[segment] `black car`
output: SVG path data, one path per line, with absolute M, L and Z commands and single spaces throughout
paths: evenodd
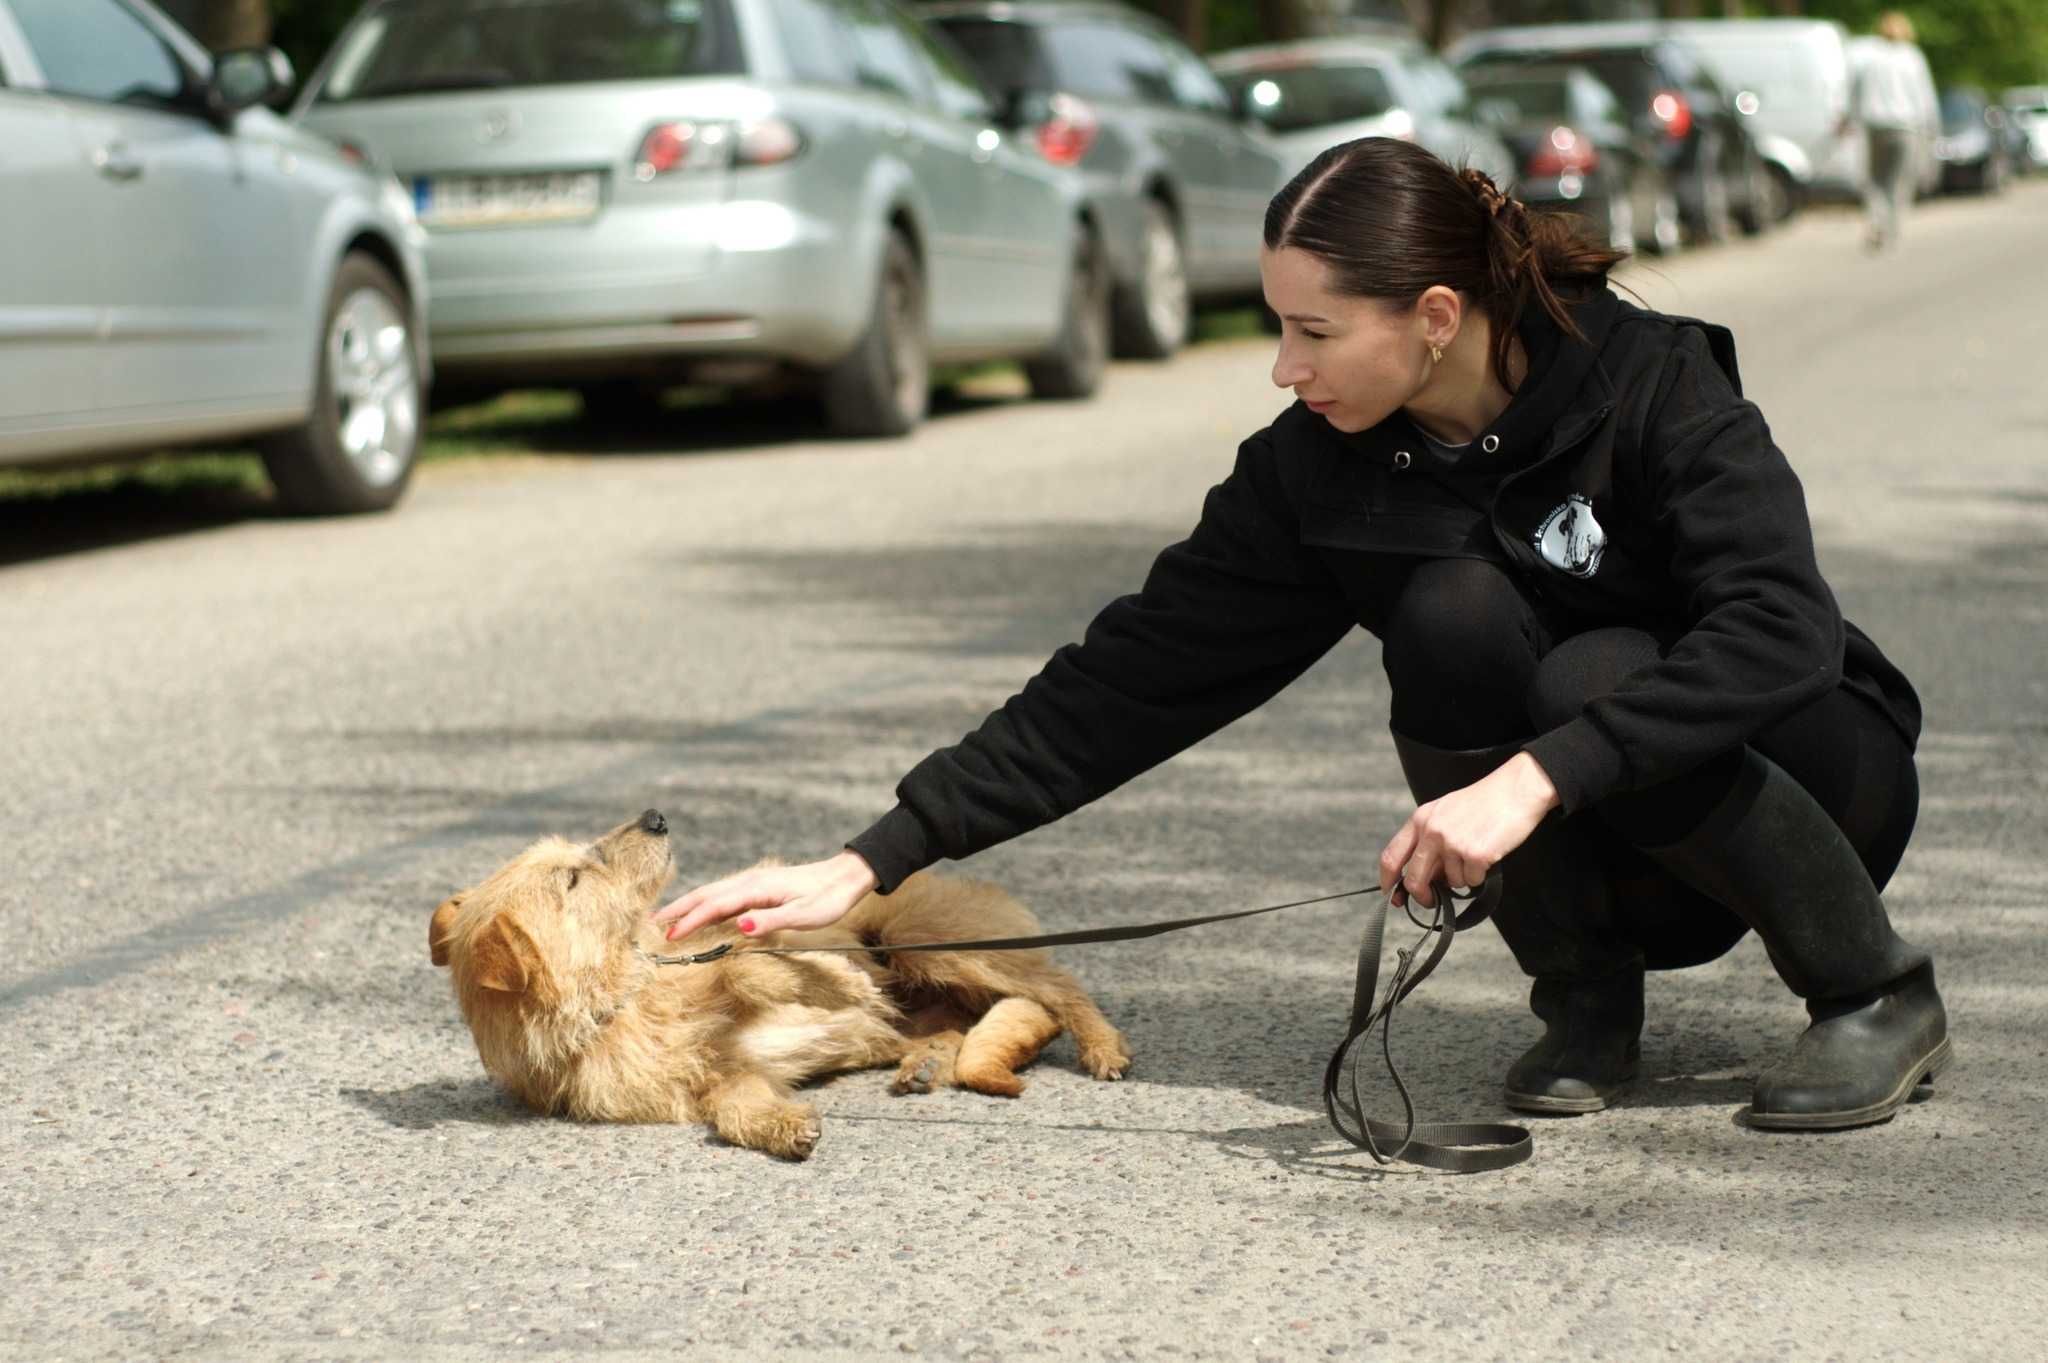
M 1470 72 L 1467 87 L 1476 113 L 1499 131 L 1517 159 L 1516 194 L 1526 202 L 1582 214 L 1618 248 L 1666 254 L 1679 248 L 1681 224 L 1678 196 L 1661 162 L 1656 137 L 1635 124 L 1614 92 L 1585 67 L 1531 63 L 1481 66 Z
M 2002 107 L 1990 104 L 1983 92 L 1973 87 L 1945 88 L 1939 96 L 1941 131 L 1933 150 L 1940 169 L 1940 188 L 1946 193 L 1994 194 L 2001 190 L 2011 170 L 2011 147 L 2008 137 L 2008 115 Z
M 1103 236 L 1113 278 L 1116 353 L 1162 359 L 1185 342 L 1195 302 L 1242 303 L 1260 297 L 1258 258 L 1265 207 L 1283 181 L 1281 157 L 1251 120 L 1240 117 L 1207 65 L 1164 24 L 1124 5 L 1070 0 L 972 1 L 919 6 L 919 16 L 954 42 L 1001 101 L 1037 112 L 1018 120 L 1036 124 L 1036 140 L 1047 159 L 1078 167 Z
M 1770 224 L 1777 199 L 1767 168 L 1731 99 L 1691 48 L 1652 22 L 1601 23 L 1505 27 L 1479 31 L 1454 45 L 1449 54 L 1469 83 L 1482 68 L 1533 62 L 1586 66 L 1621 99 L 1634 126 L 1651 134 L 1660 148 L 1658 160 L 1676 187 L 1687 231 L 1698 241 L 1721 241 L 1737 226 L 1753 235 Z

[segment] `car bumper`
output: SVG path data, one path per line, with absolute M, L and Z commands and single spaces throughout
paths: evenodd
M 872 272 L 855 269 L 842 227 L 768 200 L 736 200 L 609 212 L 582 224 L 434 231 L 428 236 L 429 326 L 434 361 L 444 371 L 485 369 L 494 365 L 691 356 L 777 360 L 812 365 L 831 363 L 850 348 L 866 325 Z

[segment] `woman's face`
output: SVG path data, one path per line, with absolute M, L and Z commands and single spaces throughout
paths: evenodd
M 1260 252 L 1265 301 L 1282 320 L 1282 334 L 1272 376 L 1275 385 L 1292 391 L 1340 431 L 1354 433 L 1371 428 L 1410 402 L 1430 379 L 1430 367 L 1419 309 L 1396 306 L 1379 299 L 1336 294 L 1329 289 L 1329 269 L 1319 258 L 1295 246 Z

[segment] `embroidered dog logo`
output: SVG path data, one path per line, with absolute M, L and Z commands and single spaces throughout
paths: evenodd
M 1597 572 L 1606 541 L 1605 532 L 1595 519 L 1590 501 L 1584 495 L 1575 493 L 1547 516 L 1533 536 L 1533 543 L 1545 560 L 1553 566 L 1577 577 L 1590 578 Z

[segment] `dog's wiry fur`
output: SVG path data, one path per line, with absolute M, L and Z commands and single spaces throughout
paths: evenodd
M 633 821 L 586 845 L 544 838 L 479 884 L 444 901 L 432 915 L 428 940 L 434 964 L 447 966 L 486 1070 L 533 1109 L 591 1121 L 706 1122 L 728 1141 L 791 1158 L 806 1158 L 820 1134 L 815 1110 L 794 1095 L 797 1084 L 832 1071 L 895 1064 L 898 1093 L 925 1092 L 951 1084 L 1002 1096 L 1022 1092 L 1016 1072 L 1064 1029 L 1074 1033 L 1083 1066 L 1098 1079 L 1119 1079 L 1130 1062 L 1125 1042 L 1075 980 L 1040 951 L 889 953 L 891 945 L 1036 934 L 1030 911 L 991 884 L 919 874 L 886 897 L 870 895 L 830 928 L 745 937 L 723 922 L 670 944 L 648 917 L 673 869 L 668 837 Z M 716 963 L 660 966 L 651 953 L 699 953 L 733 939 L 742 946 Z M 749 953 L 746 946 L 865 945 L 870 951 L 774 956 Z

